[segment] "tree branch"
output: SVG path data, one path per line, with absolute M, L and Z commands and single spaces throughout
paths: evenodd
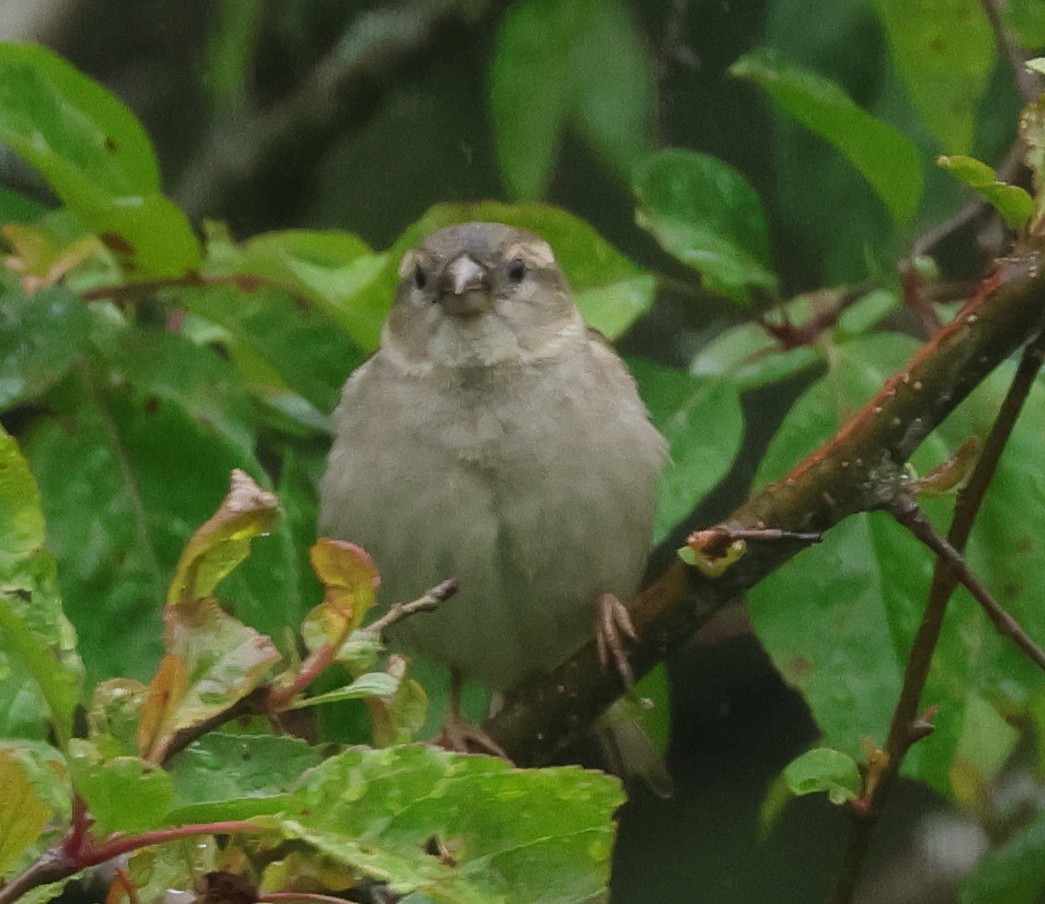
M 465 21 L 478 19 L 488 0 L 416 0 L 378 7 L 358 15 L 331 51 L 291 93 L 262 110 L 246 101 L 213 122 L 183 180 L 172 195 L 193 220 L 220 210 L 231 187 L 247 178 L 281 150 L 299 143 L 303 136 L 315 136 L 317 129 L 331 131 L 338 126 L 339 116 L 352 92 L 383 68 L 430 43 L 434 29 L 444 21 L 456 18 Z
M 917 447 L 999 363 L 1039 333 L 1045 323 L 1045 254 L 1036 250 L 1021 252 L 1001 262 L 997 271 L 951 323 L 934 336 L 831 440 L 796 466 L 785 478 L 754 496 L 723 523 L 724 528 L 742 530 L 773 528 L 787 531 L 824 532 L 850 515 L 882 508 L 892 501 L 903 478 L 903 466 Z M 602 672 L 593 641 L 550 675 L 535 675 L 508 693 L 501 710 L 484 725 L 486 731 L 520 764 L 542 764 L 578 736 L 623 691 L 618 676 Z M 718 579 L 706 578 L 677 560 L 643 592 L 630 613 L 640 639 L 629 658 L 637 678 L 690 638 L 694 631 L 727 602 L 741 594 L 805 547 L 805 543 L 785 540 L 778 543 L 749 544 L 748 552 Z

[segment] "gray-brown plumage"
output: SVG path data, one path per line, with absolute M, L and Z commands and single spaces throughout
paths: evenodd
M 447 576 L 459 579 L 461 591 L 437 612 L 411 617 L 395 629 L 394 638 L 463 676 L 503 690 L 530 670 L 553 668 L 594 635 L 596 602 L 605 593 L 629 603 L 637 589 L 647 553 L 665 442 L 651 424 L 624 365 L 603 339 L 585 328 L 550 246 L 532 233 L 494 223 L 469 223 L 438 230 L 403 258 L 394 306 L 383 330 L 380 350 L 349 378 L 335 414 L 336 436 L 321 486 L 320 533 L 356 542 L 370 552 L 382 574 L 381 599 L 386 603 L 412 599 Z

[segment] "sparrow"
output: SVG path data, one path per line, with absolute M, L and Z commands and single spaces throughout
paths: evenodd
M 394 303 L 382 331 L 379 350 L 349 376 L 333 418 L 335 436 L 319 491 L 319 533 L 357 543 L 371 554 L 382 576 L 381 604 L 413 599 L 446 577 L 458 579 L 460 591 L 436 611 L 406 618 L 392 629 L 391 642 L 447 666 L 452 676 L 452 711 L 457 714 L 461 681 L 479 681 L 495 692 L 509 688 L 532 670 L 552 670 L 598 633 L 620 669 L 626 669 L 620 637 L 631 629 L 624 604 L 635 597 L 648 553 L 666 442 L 651 423 L 631 376 L 608 342 L 585 325 L 550 245 L 533 233 L 497 223 L 474 222 L 450 226 L 431 234 L 402 258 Z

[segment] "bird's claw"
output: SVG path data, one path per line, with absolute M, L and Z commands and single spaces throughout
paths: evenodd
M 607 593 L 600 596 L 597 601 L 596 641 L 599 660 L 605 670 L 612 664 L 627 689 L 634 685 L 634 676 L 626 655 L 625 640 L 634 642 L 638 639 L 627 609 L 616 596 Z

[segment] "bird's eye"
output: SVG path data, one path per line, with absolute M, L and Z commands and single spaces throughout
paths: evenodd
M 526 263 L 520 258 L 515 258 L 508 264 L 507 274 L 509 281 L 514 284 L 521 283 L 526 274 Z
M 415 266 L 413 277 L 414 283 L 417 289 L 422 290 L 426 287 L 428 280 L 428 275 L 422 266 L 418 262 Z

